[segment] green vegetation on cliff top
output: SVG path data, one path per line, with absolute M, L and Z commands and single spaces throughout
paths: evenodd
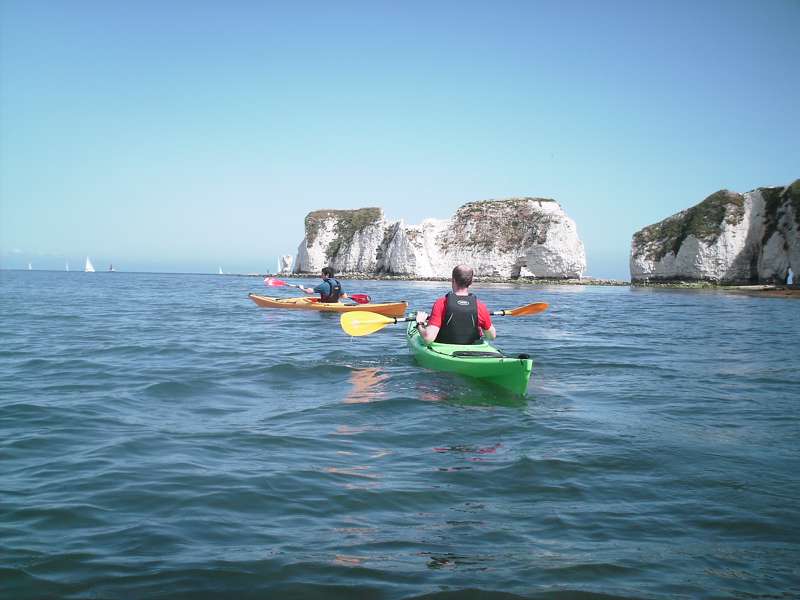
M 533 197 L 517 197 L 519 198 L 497 199 L 474 201 L 467 203 L 460 208 L 459 211 L 475 208 L 507 207 L 516 208 L 527 206 L 532 201 L 537 202 L 550 203 L 557 202 L 553 199 Z
M 546 243 L 548 229 L 554 220 L 551 213 L 536 210 L 536 203 L 555 203 L 553 199 L 525 197 L 500 200 L 490 200 L 470 202 L 459 208 L 453 218 L 452 225 L 440 241 L 440 246 L 479 249 L 487 251 L 494 249 L 504 252 L 516 250 L 521 247 Z
M 800 180 L 797 180 L 784 188 L 777 187 L 760 189 L 765 202 L 764 213 L 764 221 L 765 227 L 764 234 L 762 238 L 762 244 L 766 244 L 772 236 L 778 229 L 779 224 L 785 215 L 787 206 L 791 206 L 793 212 L 796 225 L 800 227 Z
M 723 222 L 733 225 L 740 223 L 744 216 L 744 195 L 726 190 L 721 190 L 711 195 L 695 206 L 653 225 L 644 228 L 634 235 L 634 241 L 639 253 L 644 253 L 649 259 L 658 261 L 671 252 L 676 255 L 686 238 L 690 235 L 709 244 L 717 240 L 721 232 Z
M 370 207 L 351 210 L 320 210 L 309 213 L 305 219 L 306 246 L 311 246 L 316 239 L 322 224 L 325 220 L 333 218 L 336 222 L 335 227 L 336 236 L 328 245 L 326 249 L 326 257 L 329 261 L 336 256 L 341 248 L 346 247 L 351 243 L 355 234 L 365 228 L 378 222 L 382 219 L 382 212 L 380 208 Z

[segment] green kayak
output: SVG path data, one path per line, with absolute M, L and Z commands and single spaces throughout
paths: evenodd
M 526 354 L 515 357 L 508 356 L 487 342 L 483 341 L 472 345 L 460 345 L 433 343 L 426 345 L 416 328 L 415 321 L 410 321 L 407 328 L 407 342 L 419 365 L 435 370 L 454 373 L 486 381 L 520 395 L 525 395 L 532 368 L 532 361 Z

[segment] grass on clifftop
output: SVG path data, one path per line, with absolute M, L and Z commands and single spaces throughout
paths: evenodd
M 721 233 L 723 220 L 732 226 L 741 222 L 744 216 L 744 195 L 726 190 L 720 190 L 707 198 L 697 205 L 651 226 L 646 227 L 634 235 L 634 242 L 640 253 L 645 253 L 649 259 L 658 261 L 671 252 L 676 255 L 686 238 L 690 235 L 709 244 L 715 243 Z
M 309 218 L 313 215 L 318 215 L 311 221 L 316 224 L 315 237 L 318 230 L 319 224 L 327 218 L 336 218 L 335 237 L 328 245 L 325 252 L 327 261 L 332 261 L 342 248 L 348 248 L 356 233 L 379 222 L 382 218 L 382 212 L 380 208 L 370 207 L 361 209 L 349 210 L 317 211 L 309 215 L 306 219 L 306 224 L 308 228 Z M 308 239 L 308 229 L 307 229 L 307 241 Z
M 787 207 L 791 206 L 794 213 L 794 217 L 796 226 L 800 227 L 800 180 L 796 180 L 795 182 L 784 188 L 777 187 L 760 189 L 765 202 L 764 213 L 764 233 L 762 239 L 762 244 L 766 244 L 772 236 L 778 229 L 779 224 L 785 215 Z
M 451 226 L 439 242 L 441 248 L 457 248 L 480 249 L 486 251 L 497 250 L 503 252 L 515 251 L 522 247 L 546 243 L 547 233 L 554 219 L 552 213 L 536 211 L 536 202 L 555 202 L 555 200 L 540 198 L 511 198 L 504 200 L 491 200 L 471 202 L 459 208 L 453 218 Z
M 370 207 L 361 209 L 347 210 L 332 210 L 326 209 L 314 211 L 308 214 L 305 219 L 305 235 L 307 247 L 313 246 L 323 222 L 332 218 L 337 220 L 336 228 L 337 240 L 342 239 L 349 243 L 356 232 L 363 228 L 380 220 L 382 216 L 381 208 Z

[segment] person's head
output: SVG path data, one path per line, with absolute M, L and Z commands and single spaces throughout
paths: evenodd
M 334 271 L 331 267 L 327 266 L 323 267 L 321 272 L 323 278 L 332 278 L 335 276 Z
M 466 289 L 473 283 L 473 269 L 465 265 L 457 265 L 452 272 L 452 285 L 454 290 L 459 289 Z

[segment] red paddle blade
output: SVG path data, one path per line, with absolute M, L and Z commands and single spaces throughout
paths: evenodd
M 371 302 L 370 296 L 366 294 L 350 294 L 348 297 L 355 301 L 356 303 L 363 304 L 367 304 Z
M 284 281 L 274 278 L 270 277 L 266 277 L 264 280 L 265 285 L 274 287 L 277 286 L 283 286 L 287 285 Z

